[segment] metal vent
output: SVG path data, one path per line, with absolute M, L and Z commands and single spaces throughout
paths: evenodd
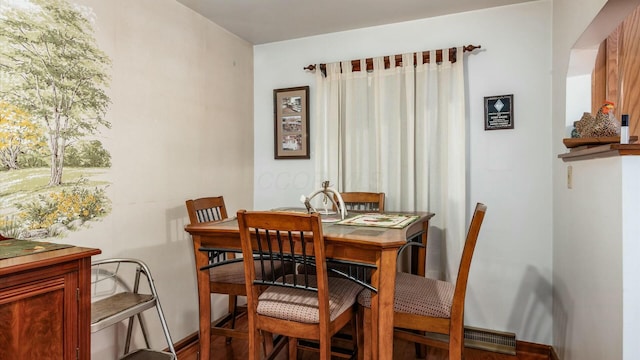
M 505 354 L 514 355 L 516 354 L 516 338 L 514 333 L 502 332 L 472 327 L 465 327 L 464 331 L 465 347 L 496 352 Z

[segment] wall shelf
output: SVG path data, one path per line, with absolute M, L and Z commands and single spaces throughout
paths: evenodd
M 585 148 L 558 155 L 558 158 L 562 159 L 565 162 L 607 157 L 630 155 L 640 155 L 640 144 L 609 144 Z

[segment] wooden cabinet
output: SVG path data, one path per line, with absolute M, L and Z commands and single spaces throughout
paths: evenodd
M 90 278 L 91 256 L 99 254 L 100 250 L 87 248 L 71 247 L 58 250 L 0 260 L 0 360 L 58 359 L 63 360 L 90 359 L 90 313 L 91 309 Z

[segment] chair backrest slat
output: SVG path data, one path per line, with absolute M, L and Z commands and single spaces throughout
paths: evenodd
M 385 193 L 363 192 L 341 192 L 340 194 L 345 204 L 345 206 L 348 212 L 384 212 Z M 337 204 L 337 197 L 334 198 Z
M 202 223 L 203 222 L 210 222 L 223 220 L 222 216 L 221 215 L 220 208 L 215 207 L 217 208 L 211 208 L 201 209 L 196 211 L 198 218 L 198 222 Z
M 469 273 L 473 255 L 480 230 L 487 208 L 487 206 L 481 203 L 477 203 L 469 228 L 463 249 L 456 282 L 455 287 L 451 311 L 452 323 L 458 315 L 463 318 L 464 314 L 464 305 Z

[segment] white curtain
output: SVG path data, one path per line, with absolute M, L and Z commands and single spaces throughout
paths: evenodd
M 437 243 L 446 244 L 448 258 L 459 258 L 465 235 L 465 192 L 466 145 L 463 49 L 458 47 L 456 63 L 449 62 L 448 51 L 443 51 L 443 63 L 413 64 L 413 54 L 404 54 L 402 66 L 385 69 L 383 57 L 373 59 L 374 71 L 352 71 L 351 62 L 326 64 L 326 77 L 316 70 L 316 90 L 314 122 L 314 152 L 316 167 L 315 184 L 327 180 L 340 191 L 363 191 L 386 192 L 385 209 L 389 211 L 430 211 L 436 214 L 431 223 L 439 231 L 431 233 L 429 241 L 434 244 L 427 265 L 428 275 L 442 279 L 443 271 L 439 256 L 431 256 L 441 251 Z M 446 261 L 448 270 L 458 267 Z M 366 69 L 365 61 L 361 59 L 361 69 Z M 435 51 L 430 54 L 430 59 L 435 59 Z

